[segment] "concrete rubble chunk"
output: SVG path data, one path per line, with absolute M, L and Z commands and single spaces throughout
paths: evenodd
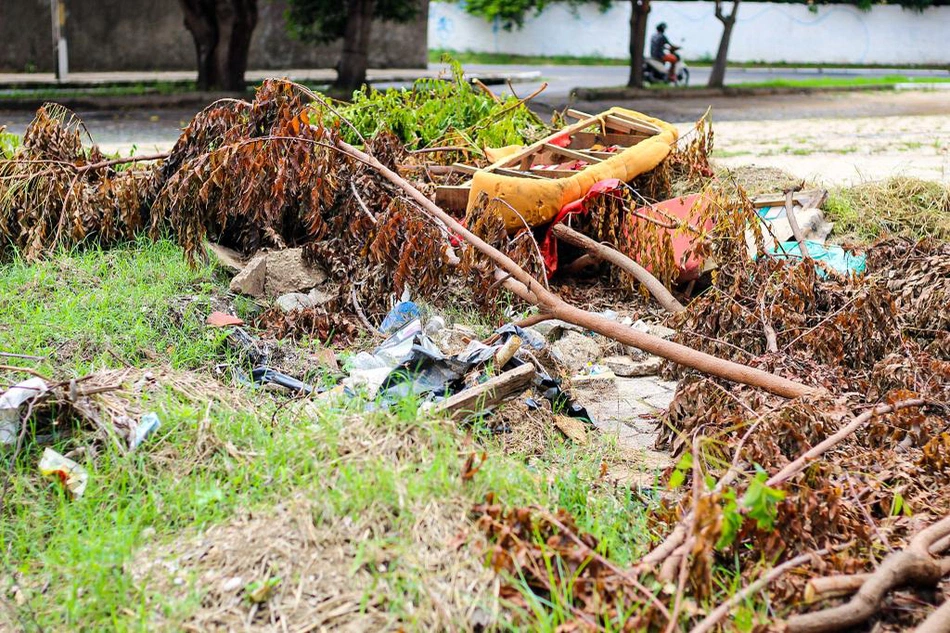
M 277 297 L 291 293 L 300 293 L 307 292 L 324 283 L 327 278 L 325 271 L 319 267 L 304 263 L 302 249 L 294 248 L 257 253 L 232 280 L 230 286 L 231 291 L 256 298 Z M 333 294 L 317 291 L 311 298 L 311 305 L 321 305 L 333 299 Z
M 662 358 L 651 355 L 647 355 L 641 359 L 635 359 L 628 356 L 613 356 L 604 358 L 602 362 L 619 377 L 634 377 L 651 376 L 657 374 L 662 363 Z
M 244 268 L 232 279 L 229 287 L 232 292 L 245 295 L 256 298 L 261 298 L 265 296 L 265 286 L 266 266 L 267 262 L 265 254 L 258 254 L 250 260 Z
M 275 304 L 285 313 L 302 310 L 313 307 L 313 303 L 307 294 L 293 292 L 282 295 L 276 299 Z
M 441 350 L 446 354 L 451 355 L 462 353 L 468 345 L 473 340 L 479 339 L 477 333 L 472 329 L 465 326 L 456 324 L 450 327 L 445 327 L 438 331 L 433 335 L 433 339 Z
M 321 306 L 329 302 L 335 298 L 336 294 L 320 288 L 313 288 L 307 295 L 307 296 L 313 307 Z
M 639 320 L 632 324 L 632 327 L 637 330 L 664 339 L 671 339 L 676 333 L 676 331 L 672 329 L 657 323 L 642 321 L 644 320 Z
M 583 334 L 585 330 L 578 326 L 555 319 L 543 321 L 534 325 L 529 328 L 551 342 L 557 341 L 563 337 L 566 332 L 570 331 Z
M 586 366 L 600 358 L 602 351 L 600 343 L 595 339 L 573 331 L 566 331 L 563 337 L 551 344 L 550 349 L 554 358 L 574 374 L 580 373 Z
M 327 278 L 325 271 L 318 267 L 310 265 L 304 262 L 302 248 L 293 248 L 268 252 L 264 288 L 267 296 L 278 296 L 289 293 L 307 291 L 325 282 Z

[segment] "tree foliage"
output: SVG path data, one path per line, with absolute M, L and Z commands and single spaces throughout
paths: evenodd
M 327 43 L 343 37 L 343 49 L 338 68 L 338 76 L 334 86 L 343 90 L 356 90 L 365 83 L 373 20 L 406 22 L 416 17 L 421 10 L 427 10 L 429 0 L 289 0 L 286 18 L 291 35 L 301 40 L 316 43 Z
M 536 15 L 540 13 L 548 6 L 556 2 L 566 4 L 576 11 L 577 6 L 594 3 L 602 10 L 608 9 L 612 3 L 612 0 L 466 0 L 464 7 L 467 12 L 473 15 L 479 16 L 491 21 L 498 19 L 506 29 L 523 26 L 525 17 L 533 12 Z
M 421 3 L 417 0 L 376 0 L 368 3 L 364 0 L 288 0 L 288 7 L 286 15 L 289 31 L 292 36 L 304 42 L 323 44 L 345 37 L 347 24 L 354 6 L 359 4 L 372 6 L 372 18 L 397 22 L 408 22 L 418 15 Z

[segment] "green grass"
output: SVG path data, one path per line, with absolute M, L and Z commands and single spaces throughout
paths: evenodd
M 902 75 L 889 75 L 881 77 L 848 77 L 844 78 L 824 77 L 797 79 L 777 79 L 761 82 L 734 84 L 728 87 L 733 88 L 750 89 L 757 88 L 838 88 L 864 86 L 872 86 L 889 87 L 903 83 L 914 83 L 923 85 L 950 82 L 949 78 L 925 77 L 909 77 Z
M 942 183 L 925 181 L 909 177 L 894 177 L 884 181 L 865 183 L 849 187 L 842 187 L 832 190 L 824 207 L 829 221 L 835 222 L 835 234 L 842 236 L 851 236 L 863 241 L 871 241 L 890 234 L 916 239 L 934 238 L 940 240 L 950 239 L 950 187 Z
M 162 95 L 176 94 L 196 91 L 196 85 L 194 81 L 178 82 L 160 82 L 143 82 L 132 84 L 125 84 L 103 85 L 84 87 L 65 87 L 61 88 L 45 86 L 34 88 L 19 88 L 0 91 L 0 104 L 3 100 L 24 99 L 29 98 L 38 100 L 45 99 L 53 100 L 67 98 L 96 96 L 103 97 Z
M 430 63 L 441 63 L 446 55 L 461 63 L 482 64 L 535 65 L 573 65 L 612 66 L 629 66 L 629 59 L 606 58 L 593 56 L 568 56 L 564 55 L 552 56 L 539 56 L 518 55 L 502 53 L 489 53 L 461 52 L 443 49 L 429 49 L 428 56 Z
M 173 554 L 179 538 L 228 521 L 238 510 L 253 509 L 266 516 L 278 503 L 293 498 L 308 498 L 320 507 L 313 515 L 316 528 L 331 528 L 350 517 L 372 517 L 375 525 L 386 526 L 385 534 L 366 543 L 387 552 L 387 565 L 371 573 L 400 591 L 387 594 L 385 607 L 410 626 L 429 597 L 425 571 L 412 563 L 410 534 L 416 519 L 411 509 L 453 500 L 468 508 L 493 490 L 504 504 L 568 508 L 577 518 L 579 527 L 601 538 L 601 549 L 619 563 L 630 562 L 649 543 L 644 504 L 622 488 L 600 485 L 600 464 L 617 450 L 601 440 L 582 448 L 554 439 L 538 459 L 505 455 L 493 437 L 478 433 L 489 462 L 467 483 L 459 477 L 466 455 L 482 449 L 454 424 L 418 416 L 411 400 L 387 414 L 363 415 L 361 401 L 342 406 L 320 405 L 313 415 L 301 418 L 299 410 L 271 397 L 237 388 L 249 404 L 232 406 L 185 397 L 170 387 L 149 396 L 145 405 L 159 414 L 163 426 L 137 452 L 124 456 L 108 443 L 78 459 L 91 474 L 87 491 L 81 500 L 68 501 L 58 483 L 40 478 L 35 467 L 43 447 L 29 441 L 15 463 L 2 465 L 10 480 L 0 517 L 3 596 L 19 595 L 3 612 L 23 630 L 153 630 L 158 623 L 176 630 L 199 608 L 206 587 L 193 575 L 180 593 L 137 581 L 131 563 L 146 544 Z M 189 268 L 174 244 L 142 242 L 122 248 L 66 253 L 35 265 L 17 261 L 0 266 L 0 350 L 45 357 L 42 362 L 19 361 L 63 380 L 126 363 L 143 368 L 169 366 L 195 371 L 213 385 L 210 367 L 229 358 L 222 350 L 222 333 L 205 328 L 204 319 L 227 282 L 209 267 Z M 90 429 L 78 429 L 53 441 L 53 448 L 62 453 L 90 443 Z M 541 629 L 549 629 L 551 609 L 533 617 Z M 388 453 L 371 447 L 403 441 L 406 448 Z M 354 450 L 352 436 L 364 433 L 367 449 Z M 247 314 L 254 306 L 238 303 L 238 314 Z M 17 376 L 4 371 L 0 377 L 6 384 Z
M 608 66 L 629 66 L 629 58 L 613 58 L 594 56 L 580 56 L 558 55 L 551 56 L 535 55 L 522 55 L 467 51 L 463 52 L 446 49 L 429 49 L 428 56 L 430 63 L 439 63 L 446 54 L 463 63 L 527 65 L 585 65 Z M 779 62 L 754 61 L 748 62 L 739 62 L 729 61 L 729 68 L 828 68 L 867 69 L 880 68 L 880 65 Z M 909 69 L 907 70 L 922 69 L 950 70 L 950 66 L 918 65 L 887 65 L 888 68 Z M 687 60 L 688 64 L 693 67 L 710 67 L 714 59 L 707 57 Z

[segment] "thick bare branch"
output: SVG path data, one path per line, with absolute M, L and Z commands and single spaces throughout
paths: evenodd
M 538 298 L 533 303 L 560 319 L 583 327 L 625 344 L 668 359 L 679 364 L 725 379 L 762 388 L 777 395 L 792 398 L 815 393 L 817 389 L 764 371 L 719 358 L 664 339 L 643 333 L 602 316 L 572 306 L 543 286 L 510 258 L 488 244 L 463 226 L 400 176 L 387 168 L 374 158 L 342 141 L 336 141 L 340 150 L 373 167 L 391 182 L 401 188 L 428 213 L 439 220 L 470 245 L 493 261 L 506 273 L 512 276 L 506 283 L 517 281 Z

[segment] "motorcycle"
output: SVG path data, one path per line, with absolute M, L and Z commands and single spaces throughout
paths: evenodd
M 690 72 L 688 67 L 680 55 L 677 55 L 678 59 L 674 65 L 674 70 L 675 80 L 670 82 L 669 75 L 666 63 L 649 57 L 644 59 L 643 68 L 643 78 L 645 82 L 652 84 L 670 84 L 668 85 L 687 87 L 689 82 Z

